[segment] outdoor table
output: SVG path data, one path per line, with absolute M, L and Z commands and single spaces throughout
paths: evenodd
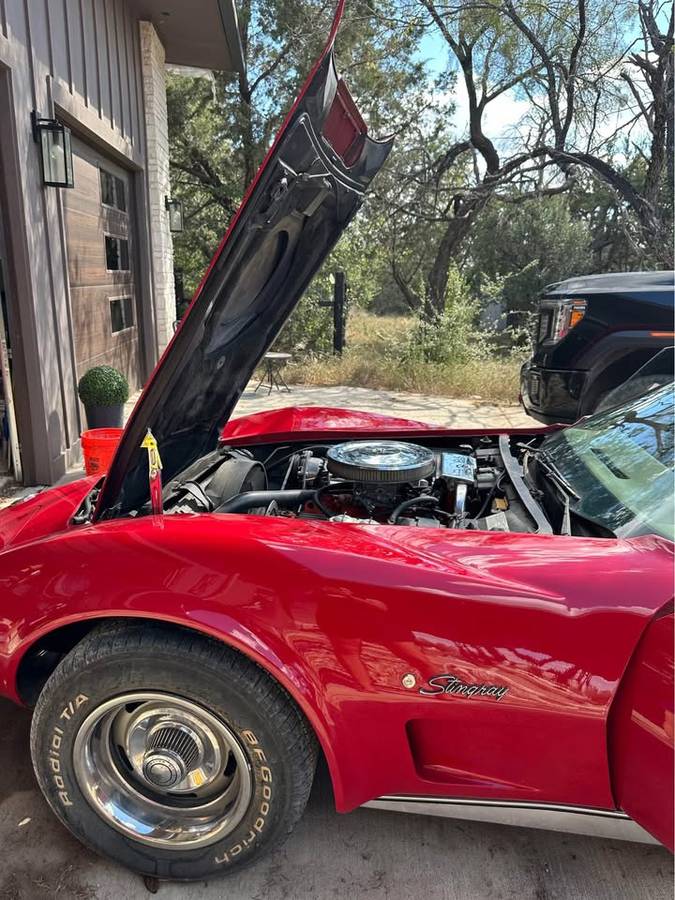
M 264 383 L 269 384 L 268 397 L 274 387 L 279 391 L 285 390 L 290 393 L 290 389 L 283 378 L 281 370 L 293 356 L 289 353 L 277 352 L 267 352 L 264 357 L 265 370 L 261 379 L 255 389 L 255 393 Z

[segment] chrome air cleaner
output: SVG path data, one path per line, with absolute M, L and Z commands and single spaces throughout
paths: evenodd
M 328 471 L 334 476 L 359 483 L 399 484 L 409 482 L 414 483 L 433 474 L 435 467 L 434 453 L 430 450 L 417 445 L 395 441 L 379 440 L 345 442 L 329 449 L 326 454 Z

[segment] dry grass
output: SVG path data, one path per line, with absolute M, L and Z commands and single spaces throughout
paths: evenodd
M 342 357 L 310 358 L 293 363 L 285 369 L 284 377 L 293 383 L 321 386 L 333 386 L 342 385 L 402 391 L 469 399 L 479 399 L 489 402 L 517 403 L 518 389 L 519 361 L 514 359 L 490 359 L 458 364 L 439 364 L 419 362 L 398 362 L 395 347 L 401 345 L 413 326 L 413 320 L 406 317 L 380 317 L 356 310 L 348 320 L 347 347 Z

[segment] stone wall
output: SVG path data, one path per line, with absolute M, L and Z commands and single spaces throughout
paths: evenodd
M 165 207 L 165 199 L 171 196 L 169 164 L 169 150 L 164 49 L 151 22 L 140 22 L 141 49 L 146 140 L 146 171 L 151 251 L 151 261 L 158 348 L 161 354 L 172 335 L 175 316 L 175 296 L 173 270 L 173 246 L 168 213 Z

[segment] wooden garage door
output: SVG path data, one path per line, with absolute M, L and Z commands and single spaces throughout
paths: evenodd
M 134 266 L 135 250 L 132 185 L 130 174 L 79 139 L 73 138 L 74 174 L 75 188 L 63 191 L 69 274 L 74 327 L 74 337 L 78 379 L 91 366 L 102 364 L 113 365 L 127 376 L 132 391 L 141 386 L 141 371 L 139 355 L 139 337 Z

